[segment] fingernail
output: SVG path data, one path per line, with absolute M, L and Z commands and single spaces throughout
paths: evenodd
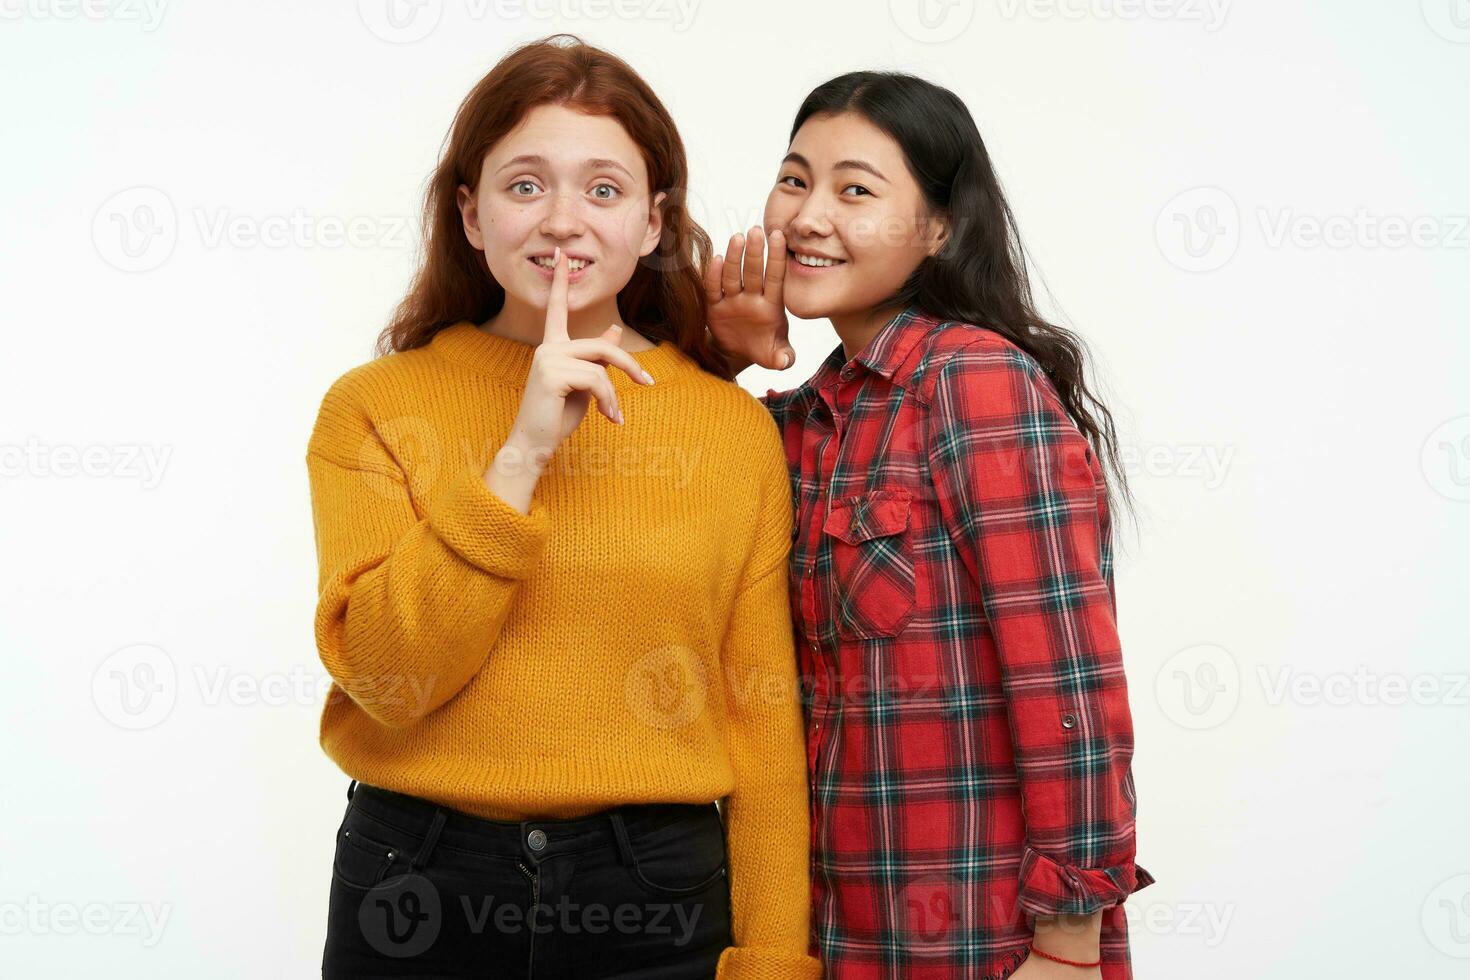
M 655 383 L 654 377 L 645 370 L 642 372 L 642 376 L 646 384 L 650 384 L 650 385 Z
M 619 324 L 614 324 L 610 326 L 616 333 L 621 333 L 622 328 Z
M 559 263 L 560 255 L 560 251 L 559 246 L 554 248 L 554 265 Z

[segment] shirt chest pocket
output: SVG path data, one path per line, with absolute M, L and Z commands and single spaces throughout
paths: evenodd
M 886 637 L 901 633 L 914 612 L 916 583 L 910 524 L 912 498 L 908 489 L 896 488 L 874 490 L 832 500 L 823 528 L 831 554 L 831 604 L 839 635 L 851 639 Z

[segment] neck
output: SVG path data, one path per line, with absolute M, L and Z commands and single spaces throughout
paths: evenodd
M 867 309 L 851 313 L 834 315 L 829 318 L 834 330 L 842 341 L 845 359 L 850 359 L 864 350 L 880 330 L 895 316 L 902 310 L 899 306 L 888 307 L 884 306 Z
M 539 346 L 545 331 L 546 308 L 527 305 L 507 293 L 501 311 L 478 327 L 483 331 L 533 346 Z M 634 350 L 655 346 L 627 325 L 619 314 L 615 298 L 610 298 L 589 307 L 568 312 L 568 335 L 570 339 L 594 338 L 600 336 L 613 323 L 622 327 L 622 346 Z

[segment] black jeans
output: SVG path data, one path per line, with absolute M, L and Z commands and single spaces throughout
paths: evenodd
M 636 977 L 640 980 L 705 980 L 713 977 L 720 952 L 731 943 L 725 827 L 715 804 L 626 805 L 573 820 L 491 821 L 355 781 L 348 788 L 349 803 L 337 835 L 322 972 L 325 979 L 391 977 L 545 980 Z

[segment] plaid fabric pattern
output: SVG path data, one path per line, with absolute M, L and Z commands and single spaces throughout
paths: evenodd
M 948 980 L 1007 977 L 1024 961 L 1033 930 L 1029 916 L 1103 911 L 1102 972 L 1106 980 L 1132 980 L 1122 900 L 1155 879 L 1134 861 L 1136 801 L 1130 764 L 1134 744 L 1113 596 L 1110 523 L 1100 463 L 1036 360 L 998 333 L 974 325 L 941 322 L 910 308 L 892 320 L 849 362 L 839 345 L 804 386 L 762 398 L 782 430 L 796 512 L 789 581 L 802 680 L 812 798 L 813 943 L 831 980 Z

